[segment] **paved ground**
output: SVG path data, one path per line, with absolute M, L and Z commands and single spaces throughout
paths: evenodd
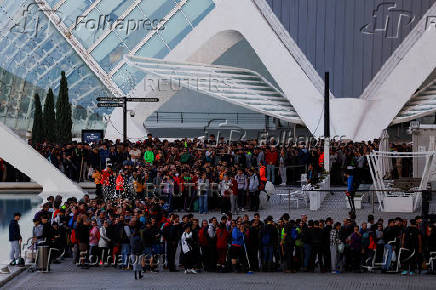
M 195 275 L 186 275 L 182 272 L 176 273 L 163 272 L 155 274 L 147 273 L 142 280 L 134 280 L 132 271 L 123 271 L 110 268 L 93 268 L 86 270 L 80 269 L 66 261 L 62 264 L 52 266 L 52 273 L 24 273 L 5 285 L 5 289 L 132 289 L 136 288 L 159 289 L 344 289 L 348 290 L 361 289 L 435 289 L 436 277 L 425 275 L 410 277 L 402 277 L 397 274 L 341 274 L 299 273 L 295 274 L 273 273 L 233 274 L 202 273 Z

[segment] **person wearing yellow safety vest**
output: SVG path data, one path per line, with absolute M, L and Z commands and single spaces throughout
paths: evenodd
M 154 154 L 150 146 L 147 147 L 147 151 L 145 151 L 144 155 L 144 159 L 146 164 L 151 164 L 153 163 L 155 158 L 154 155 Z

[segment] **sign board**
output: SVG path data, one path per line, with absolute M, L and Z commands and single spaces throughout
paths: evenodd
M 123 107 L 123 104 L 121 103 L 99 103 L 98 102 L 97 107 Z
M 159 102 L 159 99 L 157 98 L 127 98 L 127 101 L 130 102 Z
M 110 101 L 119 102 L 123 101 L 123 98 L 111 97 L 98 97 L 96 100 L 100 102 L 101 101 Z
M 89 144 L 92 143 L 97 143 L 104 138 L 104 132 L 103 130 L 99 130 L 83 129 L 82 132 L 82 142 Z

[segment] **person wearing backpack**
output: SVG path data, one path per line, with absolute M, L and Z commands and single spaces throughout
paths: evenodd
M 273 260 L 273 255 L 274 245 L 276 244 L 278 236 L 277 235 L 277 228 L 273 225 L 273 216 L 268 216 L 265 222 L 265 226 L 263 228 L 261 232 L 261 244 L 262 256 L 261 254 L 262 262 L 262 271 L 267 272 L 271 272 L 273 268 L 272 266 Z
M 315 269 L 315 264 L 316 258 L 318 259 L 318 263 L 320 268 L 320 272 L 325 272 L 324 263 L 324 262 L 321 249 L 322 249 L 323 236 L 323 232 L 321 228 L 320 229 L 320 224 L 318 220 L 314 221 L 314 222 L 313 226 L 310 231 L 310 237 L 312 249 L 311 260 L 309 267 L 309 268 L 312 273 Z
M 289 221 L 289 215 L 285 214 L 283 217 L 284 223 L 284 228 L 281 230 L 285 232 L 282 236 L 281 245 L 285 264 L 284 267 L 284 273 L 296 273 L 294 262 L 294 257 L 295 241 L 298 239 L 296 226 L 294 221 Z
M 404 247 L 410 251 L 406 252 L 406 256 L 413 255 L 403 262 L 403 266 L 404 266 L 403 270 L 402 275 L 414 275 L 416 270 L 417 262 L 417 256 L 422 253 L 422 237 L 421 233 L 417 227 L 415 219 L 410 219 L 410 226 L 403 232 L 401 244 L 403 249 Z

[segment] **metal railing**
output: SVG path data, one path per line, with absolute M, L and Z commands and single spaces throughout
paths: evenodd
M 245 124 L 258 123 L 263 125 L 265 122 L 265 116 L 261 114 L 257 113 L 214 113 L 192 112 L 170 112 L 156 111 L 151 115 L 147 118 L 146 122 L 153 123 L 173 122 L 184 123 L 188 122 L 199 123 L 206 123 L 213 119 L 224 119 L 231 123 L 238 124 Z M 270 119 L 270 124 L 273 125 L 272 117 Z

